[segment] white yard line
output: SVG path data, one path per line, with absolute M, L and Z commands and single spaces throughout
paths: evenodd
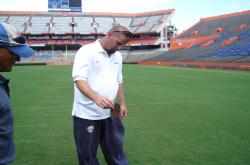
M 231 99 L 218 99 L 214 100 L 208 99 L 200 100 L 196 99 L 198 100 L 193 99 L 195 100 L 190 100 L 186 101 L 188 100 L 182 101 L 183 100 L 177 101 L 166 101 L 168 100 L 161 102 L 147 102 L 141 103 L 143 102 L 137 103 L 129 103 L 126 105 L 130 106 L 145 105 L 166 105 L 170 104 L 185 103 L 196 103 L 194 102 L 201 103 L 211 103 L 211 101 L 214 102 L 232 101 L 249 101 L 249 99 L 248 98 L 242 99 L 237 98 L 233 98 Z
M 15 125 L 15 128 L 23 128 L 36 127 L 46 127 L 49 125 L 45 124 L 30 124 L 26 125 Z

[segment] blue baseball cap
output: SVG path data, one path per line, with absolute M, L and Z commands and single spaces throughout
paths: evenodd
M 24 37 L 20 36 L 18 36 L 16 29 L 11 25 L 6 23 L 0 22 L 0 46 L 9 50 L 18 56 L 26 58 L 31 56 L 35 54 L 35 51 L 26 44 L 26 41 Z

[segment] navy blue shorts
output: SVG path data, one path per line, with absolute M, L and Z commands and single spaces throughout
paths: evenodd
M 73 117 L 74 135 L 78 156 L 79 165 L 100 165 L 96 157 L 99 144 L 100 144 L 103 153 L 105 158 L 108 165 L 127 165 L 128 163 L 126 155 L 123 149 L 123 145 L 124 129 L 122 122 L 120 118 L 109 118 L 101 120 L 89 120 L 76 117 Z

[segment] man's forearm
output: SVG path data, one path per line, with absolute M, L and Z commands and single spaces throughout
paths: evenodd
M 124 94 L 123 89 L 123 85 L 121 84 L 119 84 L 118 93 L 118 98 L 120 102 L 120 104 L 126 105 L 125 97 Z
M 121 106 L 120 107 L 120 115 L 123 120 L 127 115 L 127 110 L 125 98 L 123 90 L 123 88 L 122 84 L 119 84 L 118 93 L 118 98 L 120 102 Z
M 75 82 L 75 83 L 78 89 L 86 96 L 91 100 L 95 102 L 99 107 L 104 108 L 114 108 L 114 104 L 113 101 L 108 98 L 104 96 L 102 96 L 95 92 L 89 85 L 86 81 L 82 80 L 78 80 L 76 81 Z
M 79 80 L 75 81 L 75 83 L 78 89 L 86 96 L 93 101 L 95 101 L 98 96 L 98 95 L 89 85 L 86 81 L 82 80 Z

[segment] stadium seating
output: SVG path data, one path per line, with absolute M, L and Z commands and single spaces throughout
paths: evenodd
M 112 27 L 114 24 L 113 18 L 109 17 L 93 17 L 95 18 L 95 22 L 97 25 L 98 33 L 105 33 L 103 34 L 107 33 L 111 26 Z
M 52 13 L 32 13 L 26 12 L 22 13 L 18 12 L 6 12 L 0 11 L 0 21 L 7 22 L 11 24 L 20 32 L 26 32 L 32 34 L 36 34 L 51 33 L 55 34 L 76 33 L 82 34 L 103 33 L 107 33 L 111 26 L 115 24 L 120 24 L 127 27 L 132 32 L 149 32 L 153 30 L 159 30 L 160 26 L 156 26 L 165 21 L 170 17 L 174 10 L 164 10 L 162 11 L 148 12 L 136 14 L 102 13 L 89 13 L 85 14 L 79 13 L 62 13 L 58 12 Z
M 193 27 L 192 27 L 183 33 L 178 36 L 180 38 L 185 38 L 192 37 L 192 32 L 197 31 L 199 36 L 207 36 L 216 33 L 216 29 L 221 28 L 223 28 L 223 31 L 219 33 L 222 34 L 232 34 L 236 32 L 235 27 L 239 26 L 239 25 L 248 23 L 249 21 L 249 13 L 245 12 L 247 13 L 242 12 L 244 13 L 237 13 L 234 15 L 228 14 L 230 15 L 225 15 L 212 17 L 201 19 L 199 23 L 198 21 L 198 24 Z
M 50 16 L 32 16 L 30 24 L 31 25 L 27 27 L 26 31 L 23 31 L 31 34 L 39 34 L 48 33 L 49 31 L 49 27 L 48 23 L 50 22 L 51 18 Z M 18 30 L 18 26 L 14 24 L 12 25 L 15 26 Z
M 145 49 L 147 50 L 142 50 L 128 51 L 124 51 L 122 52 L 123 56 L 123 62 L 128 63 L 136 63 L 137 61 L 146 60 L 153 57 L 157 56 L 161 54 L 166 51 L 156 50 L 149 50 Z
M 93 19 L 92 17 L 74 17 L 75 22 L 77 23 L 74 29 L 74 33 L 75 32 L 82 34 L 90 34 L 94 32 L 95 32 L 93 26 L 92 27 Z
M 133 18 L 134 17 L 115 17 L 117 16 L 114 17 L 115 23 L 114 21 L 115 25 L 117 23 L 126 27 L 130 27 L 130 24 Z
M 26 26 L 29 25 L 24 23 L 27 23 L 29 21 L 30 17 L 28 16 L 11 16 L 13 17 L 9 17 L 8 22 L 11 24 L 15 24 L 17 28 L 16 30 L 20 32 L 23 32 L 25 28 L 25 24 Z
M 26 62 L 40 62 L 62 64 L 71 64 L 74 58 L 76 52 L 80 46 L 90 43 L 99 38 L 103 37 L 113 25 L 120 24 L 126 27 L 134 34 L 134 38 L 129 41 L 127 45 L 122 48 L 122 55 L 125 63 L 134 63 L 144 61 L 159 63 L 164 62 L 181 62 L 172 64 L 172 66 L 181 66 L 196 67 L 200 66 L 195 62 L 201 62 L 208 63 L 206 68 L 218 68 L 217 63 L 250 63 L 250 11 L 246 11 L 222 15 L 213 17 L 203 18 L 197 23 L 173 39 L 175 26 L 169 33 L 168 27 L 172 26 L 170 23 L 171 17 L 174 10 L 157 11 L 131 14 L 125 13 L 86 13 L 56 12 L 52 13 L 4 12 L 0 11 L 0 21 L 9 23 L 16 27 L 19 33 L 25 35 L 28 40 L 28 44 L 38 51 L 35 56 L 24 60 Z M 227 65 L 219 67 L 225 69 L 240 69 L 239 64 L 235 65 Z M 170 42 L 170 51 L 168 51 L 168 46 Z M 246 65 L 245 68 L 250 68 Z
M 140 13 L 89 13 L 67 12 L 8 12 L 0 11 L 0 21 L 10 23 L 16 28 L 18 32 L 25 36 L 29 45 L 37 51 L 36 56 L 23 60 L 26 62 L 53 62 L 57 60 L 60 63 L 66 60 L 72 60 L 74 59 L 64 55 L 71 51 L 71 54 L 75 54 L 81 45 L 84 45 L 104 36 L 113 25 L 120 24 L 128 28 L 132 32 L 134 33 L 134 38 L 124 47 L 125 51 L 123 51 L 123 59 L 128 62 L 133 62 L 146 59 L 162 53 L 162 51 L 167 51 L 167 49 L 162 49 L 161 52 L 155 50 L 167 45 L 167 41 L 171 38 L 168 36 L 162 36 L 163 32 L 170 23 L 170 18 L 174 11 L 173 8 L 169 10 L 164 10 Z M 151 53 L 142 49 L 146 48 L 149 49 L 150 47 L 154 50 Z M 138 57 L 135 56 L 138 52 Z
M 181 43 L 179 47 L 175 45 L 177 48 L 171 50 L 173 51 L 166 52 L 156 57 L 151 58 L 146 60 L 151 61 L 196 61 L 219 62 L 250 62 L 249 58 L 250 54 L 250 11 L 246 11 L 244 12 L 236 13 L 225 15 L 201 19 L 201 21 L 193 26 L 189 29 L 172 40 L 171 43 L 175 44 L 177 42 L 182 43 L 186 41 L 190 41 L 189 46 L 183 47 Z M 201 40 L 198 42 L 194 42 L 201 38 L 205 38 L 205 40 Z
M 69 32 L 72 32 L 72 28 L 70 23 L 72 22 L 72 17 L 53 17 L 52 22 L 53 20 L 53 25 L 54 26 L 50 27 L 50 32 L 56 34 L 65 34 Z

